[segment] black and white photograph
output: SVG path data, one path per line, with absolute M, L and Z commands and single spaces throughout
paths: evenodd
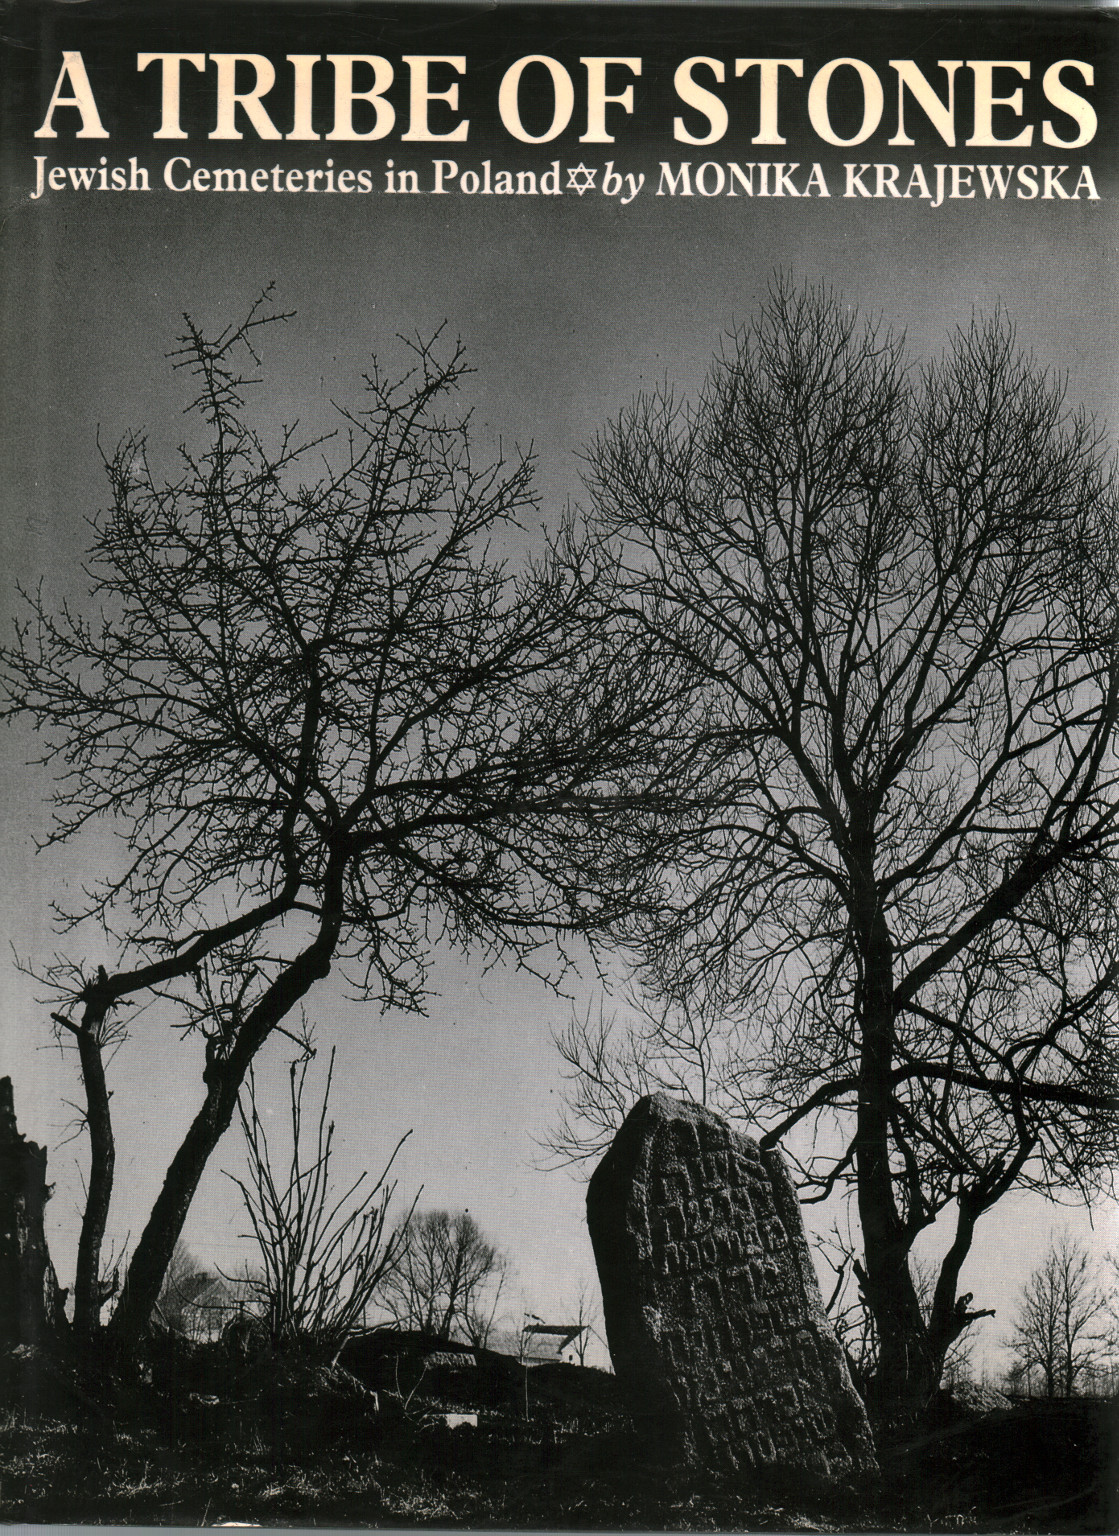
M 382 0 L 0 0 L 0 859 L 0 1521 L 35 1526 L 1110 1533 L 1119 1523 L 1119 18 L 1108 5 L 822 5 Z

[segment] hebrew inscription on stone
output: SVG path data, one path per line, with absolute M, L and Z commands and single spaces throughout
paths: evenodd
M 606 1330 L 615 1372 L 636 1416 L 667 1438 L 669 1450 L 690 1462 L 772 1483 L 815 1484 L 822 1488 L 857 1485 L 878 1474 L 867 1419 L 824 1307 L 810 1260 L 797 1198 L 781 1157 L 731 1129 L 723 1119 L 699 1106 L 657 1094 L 637 1102 L 589 1183 L 588 1222 L 602 1289 Z

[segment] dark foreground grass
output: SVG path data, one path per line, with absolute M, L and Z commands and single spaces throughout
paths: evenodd
M 335 1448 L 268 1445 L 262 1438 L 244 1445 L 169 1445 L 154 1431 L 125 1432 L 104 1423 L 76 1426 L 54 1420 L 28 1422 L 11 1413 L 0 1425 L 0 1520 L 197 1525 L 231 1521 L 295 1525 L 665 1529 L 679 1530 L 833 1528 L 782 1506 L 760 1504 L 724 1488 L 704 1487 L 643 1464 L 623 1437 L 591 1444 L 574 1437 L 564 1445 L 527 1435 L 495 1446 L 487 1436 L 466 1428 L 450 1431 L 417 1423 L 362 1447 L 352 1435 Z
M 452 1430 L 422 1422 L 382 1426 L 354 1421 L 337 1426 L 332 1441 L 258 1429 L 238 1440 L 185 1436 L 172 1444 L 158 1426 L 126 1428 L 102 1418 L 77 1423 L 10 1412 L 0 1419 L 0 1520 L 28 1522 L 199 1525 L 236 1521 L 271 1525 L 696 1530 L 1114 1531 L 1115 1507 L 1107 1467 L 1091 1465 L 1101 1448 L 1081 1420 L 1056 1435 L 1050 1423 L 1032 1443 L 1021 1422 L 1007 1423 L 1005 1439 L 978 1446 L 974 1431 L 960 1431 L 898 1448 L 884 1457 L 885 1485 L 876 1495 L 831 1508 L 806 1500 L 765 1501 L 724 1482 L 656 1467 L 628 1434 L 542 1434 L 531 1426 Z M 1029 1476 L 1022 1465 L 1022 1450 L 1035 1461 Z
M 488 1503 L 482 1489 L 451 1471 L 433 1477 L 422 1469 L 395 1466 L 372 1451 L 330 1450 L 320 1446 L 301 1454 L 295 1447 L 282 1459 L 261 1443 L 227 1446 L 169 1445 L 155 1432 L 126 1432 L 108 1425 L 75 1426 L 57 1421 L 20 1422 L 13 1415 L 0 1428 L 0 1519 L 41 1522 L 203 1525 L 235 1520 L 265 1524 L 371 1524 L 436 1525 L 486 1519 Z
M 275 1525 L 607 1530 L 1109 1532 L 1119 1529 L 1119 1431 L 1114 1403 L 1027 1404 L 964 1422 L 944 1417 L 881 1444 L 882 1485 L 823 1503 L 798 1486 L 768 1495 L 744 1482 L 665 1465 L 625 1417 L 613 1377 L 572 1367 L 544 1367 L 529 1374 L 515 1361 L 494 1357 L 470 1369 L 417 1369 L 414 1391 L 402 1366 L 355 1354 L 348 1368 L 311 1369 L 269 1356 L 240 1360 L 218 1349 L 165 1344 L 127 1370 L 81 1368 L 44 1355 L 25 1359 L 0 1387 L 0 1521 L 103 1524 L 212 1525 L 229 1522 Z M 478 1424 L 449 1427 L 445 1415 L 474 1412 Z

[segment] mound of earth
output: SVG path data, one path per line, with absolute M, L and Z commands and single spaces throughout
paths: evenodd
M 963 1509 L 975 1511 L 977 1518 L 1015 1529 L 1058 1531 L 1113 1531 L 1119 1528 L 1119 1494 L 1115 1475 L 1119 1462 L 1119 1401 L 1070 1399 L 1053 1401 L 1038 1400 L 1013 1403 L 980 1416 L 960 1416 L 892 1449 L 883 1460 L 883 1471 L 909 1511 L 919 1509 L 934 1521 Z
M 427 1403 L 464 1410 L 523 1414 L 526 1396 L 532 1406 L 549 1410 L 552 1417 L 575 1418 L 615 1417 L 624 1413 L 615 1378 L 608 1372 L 559 1361 L 527 1365 L 515 1357 L 483 1348 L 472 1348 L 413 1331 L 382 1328 L 348 1341 L 338 1362 L 368 1388 L 381 1394 L 386 1405 L 406 1401 L 416 1409 Z

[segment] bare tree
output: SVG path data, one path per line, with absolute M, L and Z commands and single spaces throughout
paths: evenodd
M 401 1137 L 381 1173 L 371 1184 L 365 1170 L 340 1194 L 332 1176 L 335 1124 L 327 1119 L 335 1057 L 332 1051 L 319 1109 L 310 1113 L 314 1131 L 308 1136 L 304 1097 L 310 1055 L 291 1063 L 289 1070 L 290 1147 L 285 1164 L 275 1164 L 257 1101 L 255 1082 L 250 1069 L 247 1102 L 238 1106 L 250 1166 L 247 1179 L 229 1175 L 240 1191 L 259 1253 L 259 1265 L 243 1283 L 275 1349 L 297 1349 L 333 1364 L 346 1341 L 362 1326 L 367 1307 L 400 1257 L 402 1229 L 385 1232 L 387 1214 L 397 1186 L 387 1178 L 406 1135 Z
M 661 904 L 623 929 L 644 986 L 686 1016 L 731 1020 L 737 1036 L 714 1101 L 759 1128 L 766 1146 L 806 1131 L 800 1172 L 807 1199 L 852 1187 L 861 1226 L 860 1279 L 880 1342 L 875 1397 L 886 1411 L 920 1404 L 936 1384 L 946 1352 L 974 1317 L 956 1291 L 978 1218 L 1013 1186 L 1080 1191 L 1116 1165 L 1119 888 L 1117 516 L 1114 469 L 1092 422 L 1066 408 L 1061 386 L 1021 354 L 1003 316 L 962 327 L 937 361 L 910 366 L 900 344 L 829 293 L 778 281 L 756 324 L 731 335 L 696 403 L 684 406 L 666 392 L 640 397 L 591 447 L 589 484 L 603 541 L 612 540 L 626 571 L 621 608 L 635 638 L 652 636 L 694 679 L 690 819 L 629 821 L 661 876 Z M 952 1205 L 957 1225 L 924 1317 L 908 1259 L 917 1235 Z M 584 1031 L 566 1055 L 600 1107 L 618 1082 L 595 1034 Z M 663 1031 L 619 1045 L 648 1063 L 667 1043 Z
M 1042 1265 L 1033 1272 L 1023 1290 L 1007 1344 L 1012 1349 L 1016 1366 L 1028 1382 L 1034 1370 L 1041 1373 L 1044 1397 L 1071 1396 L 1080 1381 L 1097 1367 L 1106 1335 L 1106 1297 L 1096 1281 L 1088 1253 L 1081 1244 L 1070 1239 L 1066 1232 L 1052 1245 Z
M 1109 1361 L 1113 1373 L 1119 1370 L 1119 1254 L 1112 1252 L 1105 1255 L 1103 1292 L 1107 1327 L 1107 1341 Z
M 469 1211 L 453 1214 L 442 1209 L 412 1214 L 395 1235 L 398 1260 L 387 1273 L 381 1291 L 381 1300 L 396 1322 L 446 1341 L 456 1336 L 482 1348 L 489 1340 L 507 1270 L 506 1260 L 484 1236 Z
M 848 1217 L 846 1228 L 837 1220 L 817 1244 L 817 1252 L 831 1273 L 831 1284 L 826 1287 L 825 1308 L 845 1353 L 850 1373 L 860 1392 L 867 1396 L 879 1367 L 879 1345 L 876 1321 L 859 1278 L 862 1271 Z M 940 1380 L 949 1387 L 971 1378 L 973 1335 L 962 1330 L 945 1353 Z M 922 1314 L 928 1324 L 934 1303 L 938 1269 L 926 1259 L 914 1258 L 911 1265 L 913 1280 Z M 972 1321 L 981 1316 L 995 1316 L 993 1310 L 970 1311 L 971 1293 L 965 1293 L 957 1303 Z
M 224 1277 L 200 1264 L 181 1239 L 176 1242 L 155 1306 L 154 1315 L 167 1329 L 191 1339 L 208 1338 L 217 1333 L 233 1309 L 232 1291 Z
M 597 1288 L 584 1280 L 579 1287 L 576 1307 L 573 1314 L 573 1320 L 580 1330 L 573 1339 L 572 1346 L 578 1363 L 581 1367 L 585 1366 L 587 1352 L 594 1338 L 601 1339 L 601 1313 Z
M 602 1156 L 637 1098 L 660 1091 L 726 1111 L 734 1102 L 742 1084 L 741 1032 L 735 1021 L 710 1016 L 697 998 L 695 1006 L 653 1002 L 631 989 L 624 1013 L 584 1008 L 552 1036 L 564 1065 L 565 1093 L 559 1119 L 540 1140 L 557 1165 L 592 1161 Z
M 427 956 L 439 937 L 524 960 L 544 940 L 595 927 L 619 909 L 614 821 L 605 811 L 620 759 L 660 752 L 639 656 L 620 676 L 592 601 L 600 572 L 596 550 L 568 529 L 519 571 L 490 554 L 491 542 L 535 508 L 530 459 L 480 458 L 466 418 L 445 415 L 467 371 L 461 347 L 415 341 L 410 372 L 394 380 L 372 365 L 361 409 L 340 409 L 340 431 L 317 441 L 258 432 L 246 412 L 261 328 L 283 320 L 261 300 L 244 321 L 212 339 L 189 318 L 174 363 L 193 379 L 196 437 L 169 478 L 152 469 L 144 436 L 129 436 L 105 460 L 111 503 L 93 522 L 89 613 L 31 594 L 14 644 L 0 653 L 10 716 L 29 718 L 45 740 L 42 762 L 57 775 L 55 845 L 103 822 L 121 834 L 128 855 L 62 923 L 101 920 L 107 965 L 81 971 L 71 959 L 47 973 L 59 999 L 54 1016 L 78 1038 L 88 1092 L 108 1112 L 95 1080 L 106 1029 L 129 1008 L 158 995 L 206 1046 L 201 1101 L 136 1245 L 109 1331 L 128 1344 L 146 1324 L 204 1166 L 232 1118 L 249 1063 L 313 986 L 340 964 L 354 992 L 388 1006 L 423 1009 Z M 112 1137 L 95 1138 L 76 1306 L 95 1323 L 101 1302 L 92 1294 L 112 1178 Z

